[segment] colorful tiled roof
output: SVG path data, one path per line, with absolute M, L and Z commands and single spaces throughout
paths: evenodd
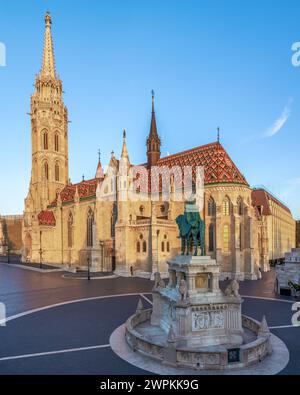
M 284 204 L 277 199 L 270 193 L 267 191 L 263 189 L 254 189 L 252 192 L 252 204 L 254 207 L 258 207 L 258 206 L 262 207 L 262 214 L 265 215 L 270 215 L 272 214 L 270 206 L 270 200 L 274 202 L 285 210 L 289 213 L 291 213 L 289 208 Z
M 95 178 L 90 180 L 85 180 L 81 182 L 76 184 L 72 184 L 65 186 L 63 190 L 60 192 L 60 196 L 62 201 L 62 203 L 70 203 L 74 202 L 75 195 L 76 193 L 76 189 L 78 190 L 79 200 L 83 200 L 96 197 L 96 191 L 99 181 L 100 183 L 99 179 Z M 57 201 L 58 197 L 56 197 L 56 198 L 50 205 L 50 207 L 54 207 L 57 206 Z
M 56 224 L 56 222 L 55 217 L 53 212 L 49 210 L 42 210 L 38 215 L 38 217 L 39 225 L 50 226 L 55 226 Z
M 205 184 L 224 183 L 236 183 L 249 186 L 244 176 L 240 172 L 223 147 L 219 142 L 215 142 L 171 155 L 166 157 L 160 158 L 157 164 L 159 166 L 166 166 L 170 167 L 175 166 L 180 166 L 181 168 L 185 166 L 204 166 L 205 179 L 204 180 Z

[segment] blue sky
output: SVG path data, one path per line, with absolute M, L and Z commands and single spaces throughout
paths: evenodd
M 289 205 L 295 217 L 300 218 L 299 193 L 300 189 L 299 138 L 300 114 L 300 68 L 291 66 L 292 44 L 300 39 L 299 15 L 300 1 L 241 1 L 237 0 L 141 1 L 92 0 L 82 1 L 12 1 L 1 4 L 0 25 L 0 41 L 6 45 L 7 65 L 0 68 L 0 140 L 1 144 L 0 167 L 0 214 L 21 213 L 30 178 L 31 155 L 29 106 L 35 75 L 40 69 L 43 41 L 45 11 L 50 10 L 53 22 L 53 35 L 57 70 L 62 80 L 70 119 L 69 140 L 70 175 L 73 182 L 94 176 L 97 163 L 97 149 L 101 148 L 103 164 L 107 163 L 112 149 L 119 155 L 122 142 L 122 130 L 126 127 L 128 148 L 131 162 L 140 163 L 145 160 L 145 142 L 150 123 L 151 101 L 150 91 L 154 88 L 156 95 L 156 110 L 158 129 L 163 142 L 162 156 L 216 140 L 216 127 L 221 127 L 221 142 L 251 185 L 263 184 Z

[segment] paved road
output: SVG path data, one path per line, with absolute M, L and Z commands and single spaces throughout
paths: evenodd
M 141 293 L 148 297 L 153 284 L 148 280 L 129 278 L 130 279 L 118 278 L 88 281 L 62 278 L 62 273 L 40 273 L 0 264 L 0 301 L 6 303 L 8 316 L 19 314 L 26 311 L 59 303 L 65 303 L 59 306 L 44 309 L 9 321 L 6 327 L 0 327 L 0 374 L 145 374 L 146 372 L 131 365 L 117 357 L 109 346 L 109 335 L 134 312 Z M 248 281 L 241 283 L 241 293 L 252 297 L 244 297 L 243 312 L 260 320 L 265 313 L 269 326 L 274 327 L 291 324 L 291 299 L 285 297 L 274 300 L 260 299 L 275 297 L 273 290 L 274 273 L 267 273 L 261 281 Z M 300 327 L 294 328 L 272 329 L 272 332 L 283 340 L 290 350 L 290 363 L 280 374 L 300 374 Z M 68 304 L 74 299 L 94 298 L 92 299 Z M 104 297 L 121 294 L 135 294 L 126 296 Z M 146 308 L 150 305 L 143 299 Z M 19 358 L 2 360 L 15 356 Z M 37 353 L 42 355 L 38 355 L 25 356 Z

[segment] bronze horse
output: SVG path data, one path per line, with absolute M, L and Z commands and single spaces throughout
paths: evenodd
M 181 247 L 182 255 L 188 255 L 191 247 L 191 242 L 193 242 L 194 248 L 194 256 L 198 256 L 198 244 L 201 249 L 201 256 L 204 256 L 204 248 L 205 228 L 205 224 L 200 215 L 197 211 L 186 211 L 175 219 L 179 229 L 179 236 L 181 239 Z

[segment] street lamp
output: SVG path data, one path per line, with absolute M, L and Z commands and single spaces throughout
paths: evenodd
M 7 248 L 7 263 L 10 263 L 10 247 L 8 243 Z
M 159 272 L 159 236 L 160 230 L 157 230 L 157 272 Z
M 88 271 L 87 275 L 88 273 L 88 280 L 90 280 L 90 259 L 91 258 L 87 257 Z
M 42 255 L 43 251 L 41 247 L 39 250 L 40 258 L 40 269 L 42 269 Z

